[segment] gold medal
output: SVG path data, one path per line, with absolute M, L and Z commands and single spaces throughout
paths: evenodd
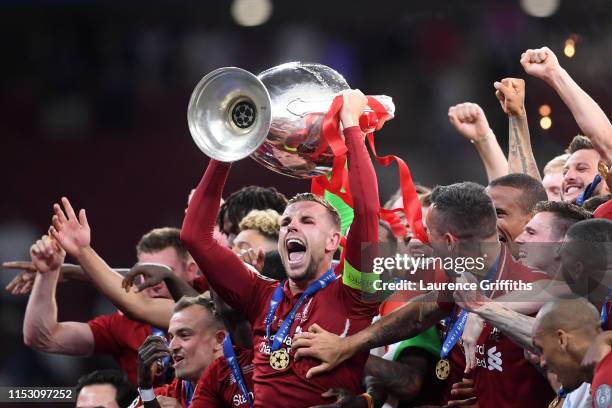
M 270 364 L 273 369 L 278 370 L 282 370 L 286 369 L 289 365 L 290 361 L 290 356 L 286 349 L 280 349 L 275 351 L 271 353 L 270 358 Z
M 441 359 L 437 362 L 436 366 L 435 371 L 437 378 L 441 380 L 445 380 L 449 377 L 450 371 L 450 364 L 448 360 L 446 359 Z

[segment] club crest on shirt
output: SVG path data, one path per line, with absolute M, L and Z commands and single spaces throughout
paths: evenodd
M 612 404 L 612 389 L 609 385 L 605 384 L 601 384 L 597 389 L 595 395 L 595 408 L 609 408 Z

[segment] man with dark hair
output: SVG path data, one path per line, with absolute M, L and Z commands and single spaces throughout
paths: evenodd
M 574 293 L 585 297 L 596 306 L 601 306 L 609 294 L 609 289 L 612 285 L 612 271 L 611 267 L 612 253 L 612 221 L 605 219 L 592 219 L 574 224 L 567 232 L 565 240 L 560 252 L 563 277 Z
M 432 194 L 432 206 L 427 217 L 429 239 L 437 257 L 456 259 L 463 258 L 483 259 L 483 268 L 474 267 L 471 271 L 479 281 L 494 281 L 500 279 L 512 281 L 533 282 L 543 278 L 543 274 L 534 273 L 514 261 L 506 247 L 498 242 L 495 211 L 491 198 L 485 193 L 485 188 L 474 183 L 468 182 L 435 188 Z M 449 318 L 454 322 L 463 322 L 463 312 L 459 313 L 447 291 L 425 293 L 360 332 L 342 339 L 321 331 L 314 333 L 304 332 L 293 343 L 298 355 L 319 358 L 324 364 L 310 371 L 319 372 L 333 368 L 355 353 L 415 336 L 445 318 Z M 491 326 L 486 326 L 478 340 L 477 346 L 479 363 L 474 372 L 474 387 L 479 406 L 488 407 L 544 407 L 553 395 L 544 378 L 523 357 L 523 350 Z M 450 365 L 450 373 L 441 369 L 443 375 L 448 375 L 449 383 L 461 381 L 466 358 L 456 342 L 460 337 L 447 336 L 444 342 L 449 353 L 444 363 L 438 363 L 439 367 Z M 446 276 L 437 276 L 436 283 L 445 284 L 455 283 L 456 271 L 448 270 Z M 506 294 L 508 290 L 494 290 L 489 294 L 495 298 Z M 452 399 L 449 387 L 445 396 L 445 401 Z M 462 331 L 462 323 L 458 323 L 457 330 Z
M 76 408 L 122 408 L 128 406 L 137 394 L 136 390 L 129 382 L 125 374 L 118 370 L 109 369 L 94 371 L 79 378 L 76 389 Z
M 189 206 L 183 225 L 181 237 L 218 295 L 231 306 L 244 315 L 253 325 L 254 349 L 254 390 L 256 407 L 282 406 L 286 407 L 319 405 L 327 401 L 320 395 L 332 387 L 341 387 L 357 393 L 360 389 L 367 353 L 360 354 L 332 373 L 311 381 L 306 380 L 306 373 L 315 363 L 310 359 L 294 360 L 294 353 L 291 347 L 293 336 L 316 323 L 333 332 L 351 334 L 369 325 L 377 311 L 378 303 L 365 301 L 361 290 L 368 290 L 362 270 L 370 271 L 371 266 L 362 262 L 361 243 L 376 243 L 380 210 L 375 172 L 364 144 L 364 137 L 358 125 L 368 100 L 359 90 L 344 91 L 340 117 L 348 150 L 349 184 L 353 196 L 355 216 L 347 238 L 342 278 L 337 280 L 331 265 L 332 258 L 340 243 L 340 230 L 338 218 L 328 206 L 308 195 L 300 197 L 287 206 L 281 218 L 278 248 L 289 279 L 281 286 L 279 282 L 266 279 L 246 268 L 233 252 L 225 249 L 212 239 L 214 216 L 231 164 L 211 160 Z
M 497 224 L 501 242 L 511 242 L 522 232 L 524 227 L 531 218 L 533 209 L 538 202 L 547 200 L 547 195 L 542 183 L 538 180 L 525 174 L 518 173 L 514 173 L 503 176 L 491 181 L 487 187 L 487 191 L 491 198 L 495 207 L 497 215 Z
M 205 371 L 215 360 L 223 355 L 223 343 L 226 333 L 223 323 L 215 309 L 213 303 L 207 293 L 194 297 L 183 297 L 176 304 L 170 322 L 168 331 L 170 342 L 166 343 L 165 338 L 157 336 L 149 336 L 139 349 L 139 358 L 138 377 L 140 397 L 147 408 L 160 406 L 155 400 L 161 396 L 174 399 L 180 406 L 185 408 L 190 406 L 195 395 L 202 392 L 199 382 Z M 153 389 L 153 380 L 151 372 L 157 368 L 158 361 L 166 357 L 172 358 L 175 376 L 174 380 L 169 384 Z M 231 404 L 231 399 L 225 402 L 221 399 L 215 402 Z M 235 386 L 232 391 L 240 391 Z
M 586 136 L 578 135 L 573 138 L 567 150 L 570 155 L 564 167 L 563 174 L 563 178 L 561 194 L 564 201 L 575 202 L 583 193 L 588 186 L 593 183 L 596 177 L 599 173 L 599 167 L 601 159 L 600 155 L 591 142 Z M 602 195 L 610 193 L 606 181 L 601 181 L 594 190 L 591 196 Z
M 564 406 L 579 407 L 591 407 L 592 402 L 589 392 L 588 380 L 581 368 L 581 363 L 594 338 L 601 332 L 600 321 L 598 310 L 589 302 L 581 298 L 563 298 L 546 303 L 540 310 L 534 320 L 532 332 L 532 342 L 539 355 L 539 361 L 541 368 L 554 374 L 566 393 Z
M 258 210 L 273 209 L 281 215 L 285 209 L 287 204 L 287 198 L 273 187 L 266 188 L 258 186 L 247 186 L 236 191 L 230 195 L 220 207 L 217 222 L 219 228 L 228 238 L 229 244 L 232 248 L 234 237 L 238 234 L 240 221 L 252 210 Z
M 534 215 L 526 225 L 522 233 L 514 240 L 520 247 L 519 255 L 521 262 L 531 268 L 547 272 L 551 277 L 555 275 L 559 267 L 558 256 L 559 245 L 563 240 L 568 229 L 575 223 L 591 218 L 591 214 L 582 208 L 570 203 L 561 201 L 540 201 L 533 210 Z

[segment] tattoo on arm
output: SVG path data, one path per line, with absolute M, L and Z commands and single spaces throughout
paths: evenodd
M 387 392 L 402 400 L 412 400 L 418 396 L 421 390 L 426 378 L 428 363 L 427 359 L 418 355 L 409 355 L 404 357 L 402 362 L 386 360 L 375 356 L 370 356 L 366 365 L 366 374 L 377 378 L 384 387 Z
M 509 149 L 508 160 L 510 173 L 521 173 L 526 174 L 541 180 L 538 168 L 533 153 L 530 141 L 530 137 L 528 125 L 526 117 L 519 118 L 510 116 L 509 119 Z
M 389 344 L 413 337 L 436 323 L 445 316 L 446 313 L 440 309 L 436 301 L 438 294 L 437 292 L 430 292 L 414 299 L 406 305 L 387 315 L 365 330 L 367 337 L 364 344 L 363 351 Z
M 478 314 L 494 326 L 500 330 L 517 344 L 522 347 L 536 353 L 538 352 L 533 346 L 531 336 L 533 326 L 535 318 L 518 313 L 502 305 L 491 302 L 478 313 Z

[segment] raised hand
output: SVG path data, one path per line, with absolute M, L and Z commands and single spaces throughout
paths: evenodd
M 485 138 L 491 130 L 483 110 L 477 104 L 471 103 L 462 103 L 449 108 L 448 115 L 450 122 L 460 134 L 469 140 L 476 142 Z
M 169 276 L 173 274 L 173 272 L 171 268 L 165 265 L 148 263 L 136 263 L 126 275 L 122 282 L 122 286 L 127 292 L 134 284 L 135 279 L 139 276 L 143 276 L 140 283 L 136 284 L 137 292 L 140 292 L 147 288 L 155 286 L 164 281 Z
M 359 125 L 359 119 L 366 107 L 368 102 L 367 97 L 359 90 L 350 89 L 342 92 L 343 100 L 343 104 L 340 113 L 340 117 L 343 127 L 346 128 Z
M 14 261 L 3 262 L 2 267 L 6 269 L 14 269 L 22 271 L 4 288 L 12 295 L 21 295 L 28 294 L 31 290 L 33 286 L 37 271 L 32 262 Z
M 55 240 L 46 235 L 44 235 L 41 239 L 36 241 L 36 243 L 31 246 L 30 251 L 33 266 L 40 273 L 47 273 L 53 271 L 59 271 L 65 257 L 65 253 Z
M 520 62 L 527 74 L 547 81 L 550 80 L 553 74 L 561 69 L 559 62 L 555 54 L 547 47 L 543 47 L 538 49 L 527 49 L 521 56 Z
M 87 221 L 85 210 L 81 209 L 79 212 L 78 218 L 68 199 L 63 196 L 61 200 L 64 210 L 57 203 L 53 205 L 54 214 L 52 218 L 52 226 L 49 231 L 50 233 L 71 256 L 78 258 L 80 251 L 90 246 L 90 228 Z
M 496 90 L 495 94 L 501 105 L 504 112 L 509 116 L 523 117 L 525 114 L 524 98 L 525 100 L 525 82 L 523 79 L 513 78 L 506 78 L 501 80 L 501 82 L 495 82 L 494 87 Z

